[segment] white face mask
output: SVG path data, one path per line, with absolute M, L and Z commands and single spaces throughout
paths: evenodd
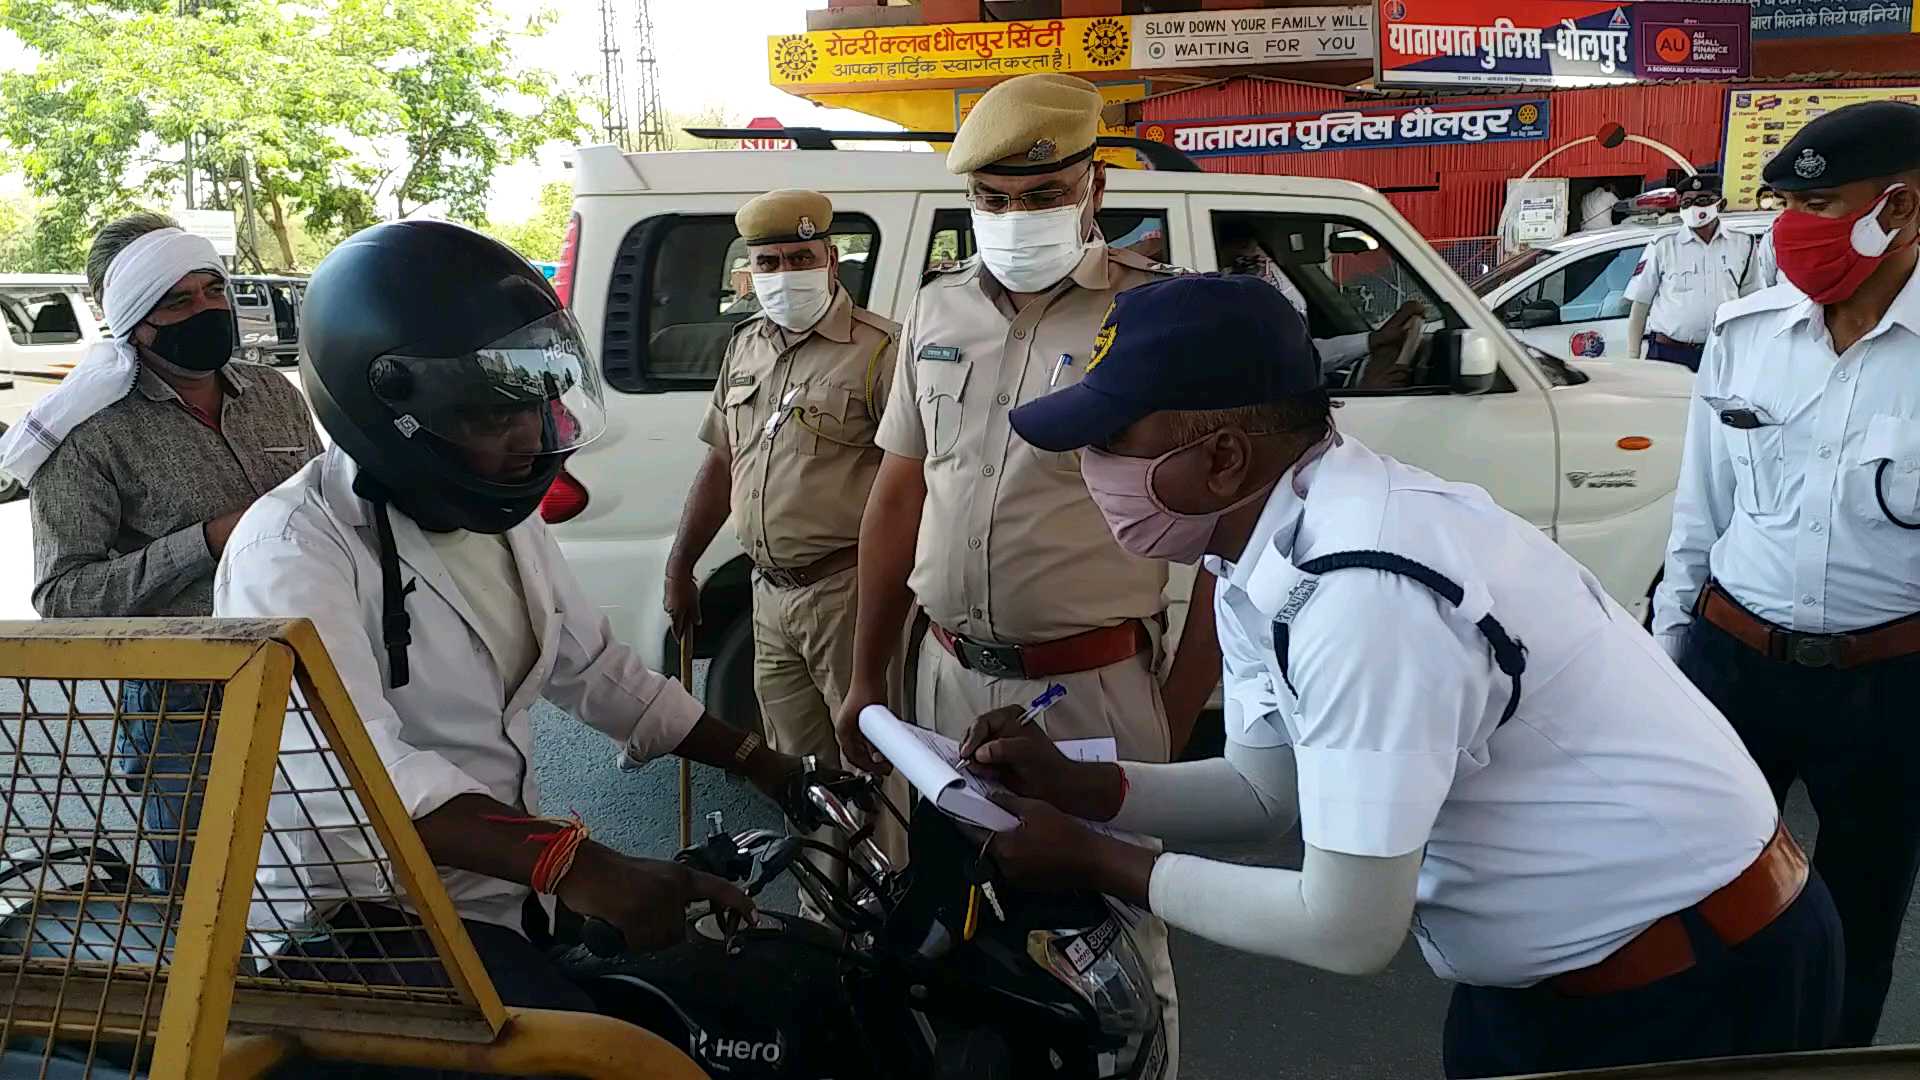
M 825 268 L 818 269 L 752 274 L 754 293 L 767 317 L 786 330 L 797 332 L 811 329 L 826 313 L 833 299 L 833 288 L 829 270 Z
M 1086 232 L 1082 223 L 1083 204 L 1078 204 L 1041 211 L 1012 211 L 1000 214 L 985 214 L 976 209 L 971 213 L 975 239 L 983 264 L 1006 289 L 1018 293 L 1042 292 L 1068 276 L 1080 262 L 1086 246 Z
M 1705 206 L 1692 206 L 1684 207 L 1681 211 L 1681 217 L 1685 225 L 1690 228 L 1703 228 L 1719 218 L 1719 208 L 1713 204 Z

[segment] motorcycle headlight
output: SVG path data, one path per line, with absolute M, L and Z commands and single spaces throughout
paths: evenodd
M 1117 918 L 1111 917 L 1091 929 L 1066 931 L 1030 930 L 1027 941 L 1028 957 L 1088 1002 L 1095 1012 L 1101 1032 L 1112 1039 L 1113 1048 L 1099 1052 L 1099 1074 L 1104 1077 L 1129 1076 L 1152 1080 L 1165 1070 L 1165 1056 L 1160 1005 L 1143 962 L 1131 938 Z

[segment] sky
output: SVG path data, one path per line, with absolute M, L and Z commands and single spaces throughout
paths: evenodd
M 806 10 L 826 6 L 826 0 L 650 0 L 663 106 L 670 113 L 693 113 L 718 104 L 740 122 L 767 115 L 795 125 L 857 129 L 890 129 L 898 126 L 856 112 L 823 108 L 768 85 L 765 41 L 769 36 L 806 30 Z M 545 9 L 560 15 L 548 35 L 524 50 L 529 62 L 558 72 L 598 77 L 601 70 L 599 0 L 494 0 L 502 13 L 524 16 Z M 503 220 L 526 216 L 516 208 L 531 207 L 543 182 L 566 179 L 564 148 L 552 147 L 538 161 L 503 169 L 496 177 L 488 213 Z M 633 56 L 631 29 L 636 0 L 611 0 L 623 16 L 623 51 L 630 63 Z M 631 97 L 635 87 L 630 67 L 626 88 Z
M 892 128 L 887 122 L 844 110 L 828 110 L 773 88 L 767 82 L 766 37 L 805 30 L 805 11 L 826 5 L 826 0 L 650 0 L 663 106 L 670 113 L 692 113 L 718 104 L 742 122 L 758 116 L 773 116 L 788 123 L 860 129 Z M 494 0 L 497 10 L 510 18 L 525 18 L 545 9 L 558 14 L 549 33 L 521 50 L 528 63 L 563 74 L 598 77 L 601 70 L 599 0 Z M 566 180 L 567 147 L 548 147 L 536 160 L 505 168 L 496 175 L 488 215 L 504 222 L 526 217 L 536 203 L 539 187 L 551 180 Z M 611 0 L 621 17 L 624 55 L 630 63 L 634 53 L 631 32 L 636 0 Z M 15 66 L 25 61 L 17 41 L 0 31 L 0 69 Z M 19 175 L 0 174 L 0 196 L 20 191 Z M 626 86 L 630 95 L 635 85 L 629 69 Z

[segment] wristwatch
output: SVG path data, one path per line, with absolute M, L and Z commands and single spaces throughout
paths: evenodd
M 734 758 L 736 765 L 744 766 L 752 755 L 765 743 L 759 734 L 750 732 L 745 737 L 738 746 L 734 754 Z

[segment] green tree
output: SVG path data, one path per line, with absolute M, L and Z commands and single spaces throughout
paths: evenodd
M 36 208 L 29 200 L 15 197 L 0 200 L 0 273 L 32 272 L 28 264 Z
M 709 105 L 701 109 L 685 113 L 669 114 L 666 120 L 666 135 L 669 149 L 676 150 L 698 149 L 738 149 L 738 140 L 716 140 L 700 139 L 687 134 L 686 128 L 723 128 L 744 126 L 744 122 L 720 105 Z
M 301 266 L 294 219 L 302 219 L 308 239 L 343 236 L 380 219 L 439 203 L 455 218 L 478 221 L 493 171 L 547 141 L 573 139 L 582 129 L 578 98 L 548 75 L 520 67 L 514 54 L 525 37 L 545 32 L 545 18 L 511 27 L 493 13 L 490 0 L 317 0 L 293 6 L 268 0 L 196 0 L 184 15 L 168 0 L 0 0 L 0 25 L 18 36 L 40 59 L 32 70 L 0 76 L 0 139 L 12 145 L 33 189 L 50 200 L 35 223 L 37 245 L 72 261 L 102 220 L 140 205 L 169 205 L 190 176 L 181 149 L 191 138 L 196 202 L 242 211 L 243 259 L 274 270 Z
M 529 261 L 552 261 L 558 258 L 571 212 L 573 197 L 571 183 L 556 180 L 543 186 L 537 206 L 528 218 L 510 222 L 485 224 L 483 231 L 513 248 Z

